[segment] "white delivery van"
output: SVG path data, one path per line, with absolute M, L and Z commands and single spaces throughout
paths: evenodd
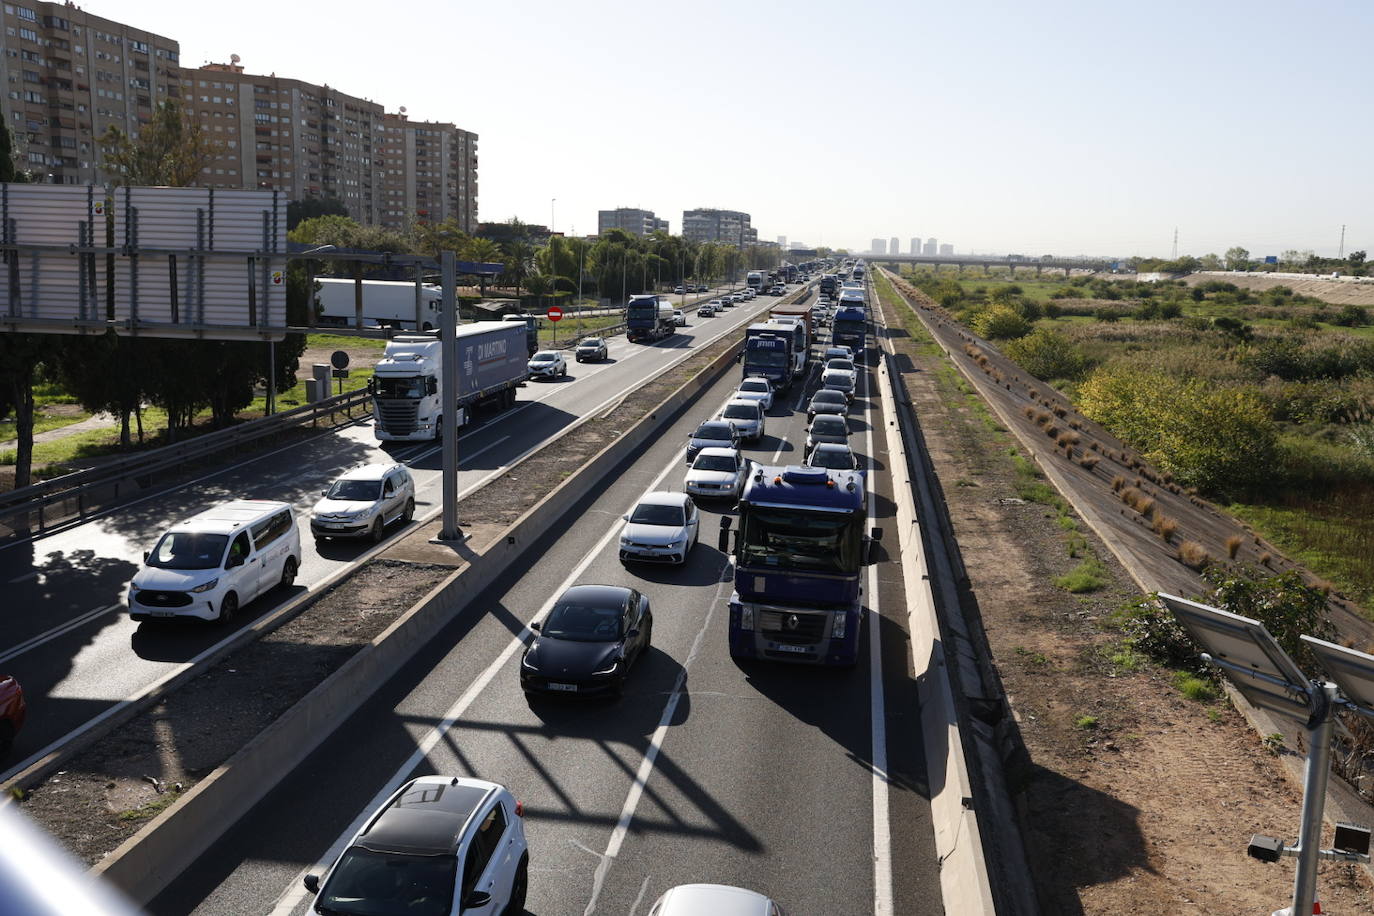
M 144 558 L 144 566 L 132 579 L 127 600 L 131 618 L 137 621 L 192 617 L 208 620 L 230 621 L 238 609 L 277 585 L 288 587 L 293 583 L 301 561 L 301 539 L 289 503 L 260 500 L 235 500 L 207 510 L 170 528 Z

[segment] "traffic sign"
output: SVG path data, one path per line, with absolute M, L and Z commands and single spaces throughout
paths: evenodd
M 554 306 L 547 309 L 546 316 L 550 321 L 555 322 L 559 321 L 563 316 L 563 311 L 560 307 Z
M 331 363 L 334 369 L 344 370 L 349 366 L 350 360 L 349 354 L 345 351 L 341 350 L 336 350 L 331 355 Z

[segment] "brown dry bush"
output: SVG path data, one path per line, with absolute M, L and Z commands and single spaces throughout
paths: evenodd
M 1137 502 L 1135 507 L 1137 512 L 1145 518 L 1150 518 L 1154 514 L 1156 505 L 1155 500 L 1150 497 L 1143 497 Z
M 1081 440 L 1081 436 L 1076 431 L 1072 431 L 1067 434 L 1071 443 L 1075 445 L 1079 444 Z
M 1226 539 L 1226 546 L 1229 559 L 1234 560 L 1236 557 L 1244 539 L 1239 535 L 1232 535 Z
M 1120 493 L 1126 482 L 1124 477 L 1120 475 L 1116 475 L 1113 479 L 1111 485 L 1114 492 Z
M 1028 397 L 1032 400 L 1039 400 L 1040 396 L 1040 392 L 1036 388 L 1031 388 L 1027 390 Z
M 1081 429 L 1081 424 L 1079 420 L 1075 419 L 1069 421 L 1070 427 L 1076 430 Z
M 1056 438 L 1056 444 L 1059 448 L 1070 449 L 1074 443 L 1067 432 L 1063 432 Z
M 1136 503 L 1141 497 L 1140 491 L 1134 487 L 1127 487 L 1119 491 L 1119 498 L 1130 507 L 1135 508 Z
M 1034 407 L 1028 405 L 1023 408 L 1023 414 L 1029 419 L 1034 419 L 1036 415 L 1036 411 Z
M 1050 421 L 1050 415 L 1044 412 L 1037 412 L 1035 415 L 1035 423 L 1040 426 L 1044 426 Z
M 1090 442 L 1089 448 L 1094 451 L 1100 451 L 1101 449 L 1100 444 L 1095 440 Z
M 1054 438 L 1058 436 L 1059 428 L 1052 423 L 1045 426 L 1045 432 L 1049 437 Z
M 1188 540 L 1179 545 L 1177 553 L 1178 559 L 1187 566 L 1199 571 L 1211 562 L 1211 558 L 1204 547 L 1199 542 Z
M 1153 521 L 1153 527 L 1155 531 L 1166 543 L 1170 542 L 1178 527 L 1177 520 L 1162 514 L 1156 514 Z
M 1086 469 L 1091 470 L 1095 468 L 1099 462 L 1099 457 L 1095 455 L 1085 455 L 1079 459 L 1080 465 Z
M 1065 417 L 1068 411 L 1061 405 L 1056 404 L 1053 408 L 1054 414 L 1061 419 Z

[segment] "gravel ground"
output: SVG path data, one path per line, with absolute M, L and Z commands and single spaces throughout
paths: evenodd
M 25 796 L 22 809 L 83 862 L 93 865 L 263 730 L 453 571 L 453 564 L 418 563 L 382 557 L 372 561 L 321 594 L 288 623 L 237 652 L 164 699 L 161 703 L 90 747 Z M 500 478 L 460 501 L 459 513 L 466 530 L 498 533 L 722 352 L 738 345 L 732 336 L 710 346 L 632 393 L 610 410 L 562 436 Z

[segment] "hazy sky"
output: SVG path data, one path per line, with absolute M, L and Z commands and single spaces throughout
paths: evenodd
M 1257 256 L 1295 247 L 1334 255 L 1346 222 L 1346 251 L 1374 246 L 1374 186 L 1371 182 L 1374 5 L 1361 0 L 1136 2 L 857 0 L 851 2 L 700 0 L 680 3 L 523 0 L 374 2 L 230 0 L 213 14 L 186 0 L 88 0 L 84 9 L 177 39 L 187 68 L 241 54 L 246 69 L 328 84 L 423 119 L 451 121 L 480 135 L 480 219 L 550 222 L 561 231 L 595 232 L 597 209 L 636 205 L 654 210 L 678 233 L 683 209 L 710 206 L 748 211 L 761 235 L 866 250 L 872 237 L 937 237 L 959 250 L 1168 256 L 1177 226 L 1180 253 L 1202 254 L 1241 244 Z

